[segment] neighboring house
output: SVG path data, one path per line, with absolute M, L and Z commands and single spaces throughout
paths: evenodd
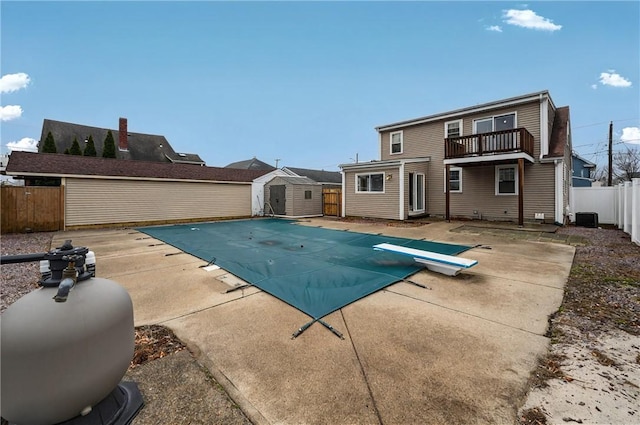
M 11 153 L 5 174 L 26 180 L 27 186 L 34 180 L 46 178 L 59 180 L 63 191 L 64 227 L 68 229 L 89 226 L 104 226 L 184 222 L 236 217 L 248 217 L 252 215 L 252 182 L 266 172 L 258 170 L 244 170 L 171 163 L 140 161 L 124 161 L 108 158 L 53 154 L 21 152 Z
M 272 171 L 276 169 L 276 167 L 270 165 L 254 157 L 252 159 L 235 162 L 227 165 L 224 167 L 227 168 L 243 169 L 252 170 L 259 170 Z
M 295 176 L 306 177 L 318 183 L 322 184 L 323 188 L 340 188 L 342 184 L 342 175 L 340 172 L 334 171 L 317 170 L 291 167 L 283 167 L 283 170 L 291 175 Z
M 581 157 L 577 153 L 573 152 L 572 155 L 572 187 L 591 187 L 594 180 L 594 174 L 596 166 L 597 165 Z
M 118 130 L 111 130 L 116 146 L 116 157 L 120 159 L 144 161 L 165 162 L 200 165 L 204 167 L 205 163 L 197 154 L 175 152 L 165 136 L 128 132 L 128 120 L 120 117 Z M 50 131 L 56 144 L 57 153 L 64 153 L 65 149 L 70 149 L 74 139 L 78 141 L 83 152 L 90 135 L 92 136 L 98 157 L 102 156 L 104 145 L 109 129 L 44 119 L 39 147 L 41 153 L 47 136 Z
M 6 176 L 5 173 L 6 167 L 8 163 L 9 157 L 8 155 L 2 154 L 0 157 L 0 185 L 15 186 L 19 186 L 24 185 L 24 181 L 15 179 L 9 176 Z
M 569 106 L 557 108 L 546 90 L 533 93 L 377 127 L 380 157 L 378 161 L 342 164 L 343 180 L 342 216 L 360 216 L 402 220 L 425 215 L 435 216 L 514 221 L 523 226 L 524 221 L 565 222 L 571 179 L 571 140 Z
M 264 185 L 265 199 L 266 200 L 264 210 L 266 215 L 271 215 L 294 218 L 318 216 L 323 216 L 322 199 L 322 185 L 307 177 L 291 176 L 276 176 Z

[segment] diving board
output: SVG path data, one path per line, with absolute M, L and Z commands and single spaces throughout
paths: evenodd
M 382 243 L 372 246 L 376 250 L 392 252 L 413 257 L 416 262 L 426 265 L 429 270 L 451 276 L 455 276 L 463 269 L 467 269 L 476 265 L 478 261 L 422 250 L 386 243 Z

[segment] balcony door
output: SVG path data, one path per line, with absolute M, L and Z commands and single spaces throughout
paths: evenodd
M 478 134 L 495 132 L 514 129 L 516 125 L 516 117 L 515 113 L 514 113 L 476 120 L 474 122 L 474 133 Z M 487 151 L 489 152 L 499 150 L 508 150 L 515 149 L 513 133 L 508 134 L 494 135 L 483 138 L 483 144 L 482 148 L 483 152 Z

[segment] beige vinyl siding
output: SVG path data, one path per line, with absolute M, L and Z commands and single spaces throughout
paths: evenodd
M 399 170 L 396 166 L 387 168 L 353 171 L 349 171 L 345 172 L 345 188 L 347 198 L 345 216 L 367 217 L 371 217 L 387 219 L 399 219 Z M 393 176 L 391 180 L 384 180 L 384 193 L 375 192 L 367 193 L 356 193 L 356 174 L 384 173 L 385 177 L 389 173 Z
M 403 153 L 390 155 L 390 133 L 398 130 L 381 132 L 381 160 L 402 159 L 431 156 L 431 162 L 441 162 L 444 156 L 445 122 L 462 119 L 462 135 L 468 135 L 473 134 L 473 124 L 474 120 L 516 112 L 516 126 L 526 128 L 535 138 L 534 154 L 539 157 L 540 125 L 540 106 L 538 101 L 514 107 L 506 107 L 480 113 L 459 116 L 403 128 Z
M 322 215 L 322 184 L 293 184 L 279 177 L 274 177 L 269 183 L 265 185 L 265 200 L 269 203 L 271 191 L 271 186 L 277 186 L 281 185 L 285 186 L 285 215 L 293 217 L 312 216 Z M 311 191 L 312 195 L 311 199 L 305 199 L 305 191 Z M 271 213 L 271 211 L 266 212 Z
M 299 216 L 322 215 L 322 185 L 297 185 L 292 187 L 293 189 L 292 203 L 293 207 L 292 216 Z M 305 191 L 311 191 L 311 199 L 305 199 Z M 287 187 L 287 192 L 290 190 Z
M 251 184 L 236 184 L 150 181 L 130 180 L 66 178 L 66 194 L 65 223 L 67 227 L 90 225 L 163 221 L 169 222 L 173 221 L 246 216 L 251 216 Z
M 484 219 L 518 221 L 518 195 L 495 195 L 495 166 L 462 167 L 462 181 L 463 193 L 450 193 L 450 213 L 454 217 L 476 218 L 480 216 Z M 531 221 L 535 219 L 535 213 L 545 213 L 545 221 L 553 221 L 555 209 L 555 196 L 554 185 L 555 173 L 553 164 L 531 164 L 525 163 L 524 180 L 524 221 Z M 438 215 L 444 214 L 444 207 L 442 212 L 433 212 Z M 473 213 L 477 210 L 477 215 Z
M 446 211 L 444 187 L 444 154 L 445 122 L 462 119 L 462 135 L 473 134 L 473 124 L 474 120 L 516 112 L 516 126 L 526 128 L 534 138 L 534 153 L 535 165 L 526 161 L 525 172 L 525 201 L 524 216 L 525 220 L 534 220 L 534 212 L 544 212 L 546 220 L 553 219 L 555 201 L 553 164 L 540 164 L 537 159 L 540 154 L 540 104 L 537 100 L 526 104 L 496 109 L 478 114 L 469 114 L 403 128 L 403 155 L 389 155 L 389 130 L 381 134 L 381 160 L 423 157 L 430 157 L 426 175 L 427 198 L 426 202 L 427 214 L 443 217 Z M 517 196 L 495 196 L 495 166 L 465 166 L 462 171 L 463 193 L 451 193 L 451 212 L 452 216 L 473 217 L 474 209 L 488 219 L 517 220 L 518 216 Z M 408 211 L 408 197 L 406 197 L 405 211 Z

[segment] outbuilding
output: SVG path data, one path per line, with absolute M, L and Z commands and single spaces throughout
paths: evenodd
M 281 176 L 276 176 L 264 185 L 265 206 L 264 210 L 266 215 L 270 215 L 293 218 L 323 216 L 322 205 L 322 184 L 316 182 L 307 177 Z

